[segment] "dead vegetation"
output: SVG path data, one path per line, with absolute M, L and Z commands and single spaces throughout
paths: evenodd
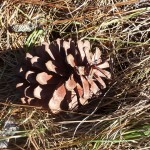
M 1 136 L 0 141 L 6 139 L 10 139 L 10 149 L 72 149 L 87 149 L 91 150 L 100 149 L 150 149 L 150 140 L 150 77 L 150 5 L 148 0 L 134 0 L 130 1 L 120 0 L 113 1 L 109 0 L 59 0 L 55 1 L 51 0 L 30 0 L 19 1 L 3 0 L 0 4 L 0 94 L 0 129 L 3 129 L 4 123 L 8 120 L 13 118 L 20 128 L 13 136 Z M 108 88 L 101 97 L 94 98 L 89 105 L 83 107 L 77 112 L 65 112 L 57 116 L 31 106 L 26 106 L 22 105 L 18 97 L 15 87 L 16 74 L 15 70 L 19 63 L 22 55 L 28 51 L 34 45 L 40 45 L 42 41 L 50 42 L 60 37 L 65 39 L 69 38 L 76 39 L 86 39 L 90 40 L 92 44 L 98 47 L 102 50 L 103 54 L 111 57 L 113 61 L 112 70 L 113 79 Z M 20 32 L 17 26 L 15 30 L 11 30 L 14 25 L 26 25 L 29 23 L 34 26 L 32 32 Z

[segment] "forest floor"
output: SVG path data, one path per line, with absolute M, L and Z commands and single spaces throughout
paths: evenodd
M 55 150 L 64 149 L 95 150 L 125 150 L 129 149 L 136 150 L 146 150 L 150 149 L 150 4 L 149 0 L 59 0 L 2 0 L 0 3 L 0 148 L 4 147 L 12 150 L 20 149 Z M 19 57 L 28 50 L 33 45 L 40 45 L 44 41 L 49 43 L 58 38 L 64 39 L 71 38 L 75 40 L 82 39 L 87 39 L 93 44 L 98 45 L 104 54 L 111 57 L 113 61 L 112 66 L 112 79 L 110 84 L 104 94 L 96 99 L 96 106 L 91 104 L 82 108 L 77 112 L 68 112 L 62 115 L 53 115 L 43 110 L 34 107 L 21 104 L 15 89 L 16 74 L 15 69 L 19 63 Z M 9 123 L 16 129 L 6 134 L 5 130 L 10 130 L 10 127 L 5 128 Z M 6 142 L 6 146 L 4 146 L 3 142 Z

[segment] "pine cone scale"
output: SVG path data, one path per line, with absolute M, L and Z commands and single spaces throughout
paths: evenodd
M 83 96 L 83 98 L 88 99 L 89 99 L 90 93 L 89 87 L 89 83 L 88 80 L 86 80 L 82 75 L 81 77 L 82 85 L 84 93 Z
M 75 67 L 76 65 L 75 60 L 73 56 L 74 55 L 69 54 L 67 57 L 67 61 L 70 66 L 71 64 L 71 67 Z
M 64 84 L 62 84 L 58 86 L 54 92 L 53 96 L 50 100 L 49 105 L 49 107 L 53 113 L 56 113 L 60 111 L 62 109 L 60 107 L 61 103 L 66 95 L 66 90 Z
M 27 61 L 33 58 L 33 55 L 29 53 L 26 53 L 26 57 L 25 57 Z
M 34 92 L 34 97 L 38 98 L 39 99 L 43 99 L 47 101 L 49 101 L 50 97 L 51 98 L 56 87 L 56 85 L 46 84 L 48 85 L 39 85 L 35 87 Z
M 83 41 L 79 40 L 78 42 L 77 40 L 78 49 L 80 53 L 82 60 L 84 59 L 85 55 L 84 51 L 83 50 L 84 45 L 83 47 Z
M 52 77 L 52 75 L 49 75 L 45 72 L 40 72 L 42 73 L 38 73 L 36 76 L 36 80 L 39 84 L 44 85 L 48 83 L 48 79 L 49 81 Z
M 41 99 L 41 94 L 42 88 L 39 86 L 38 86 L 35 88 L 34 89 L 33 93 L 35 98 Z
M 106 60 L 104 63 L 97 65 L 97 67 L 102 69 L 105 68 L 103 69 L 108 68 L 110 67 L 108 62 Z
M 35 86 L 27 86 L 24 91 L 24 93 L 25 97 L 30 98 L 34 98 L 33 90 L 35 89 Z
M 102 89 L 106 88 L 106 86 L 105 82 L 102 80 L 103 79 L 95 74 L 95 77 L 97 81 L 98 81 L 100 86 L 101 86 Z
M 43 71 L 47 68 L 44 67 L 44 64 L 41 58 L 40 58 L 36 56 L 34 57 L 30 60 L 32 67 L 36 68 Z
M 37 83 L 36 78 L 36 73 L 33 71 L 27 71 L 25 75 L 25 79 L 30 83 Z
M 58 84 L 60 79 L 60 77 L 52 75 L 50 75 L 45 72 L 40 72 L 42 73 L 38 73 L 36 77 L 36 81 L 41 85 L 52 84 Z
M 92 57 L 92 62 L 96 63 L 97 64 L 101 63 L 102 62 L 101 57 L 101 53 L 100 49 L 96 47 L 96 50 L 93 56 Z
M 77 85 L 75 89 L 75 90 L 77 97 L 82 97 L 83 95 L 83 89 L 80 85 L 80 84 L 77 83 Z
M 72 91 L 76 86 L 76 81 L 74 80 L 73 73 L 65 83 L 65 86 L 68 91 Z
M 99 88 L 95 82 L 91 79 L 88 80 L 90 85 L 90 89 L 95 95 L 99 90 Z

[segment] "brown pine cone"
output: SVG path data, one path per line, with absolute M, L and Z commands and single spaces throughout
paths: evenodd
M 43 43 L 42 46 L 35 47 L 30 51 L 26 55 L 24 62 L 20 68 L 19 73 L 20 81 L 16 86 L 20 91 L 21 95 L 21 99 L 24 104 L 28 104 L 37 106 L 41 106 L 44 108 L 49 108 L 52 113 L 57 113 L 63 110 L 76 110 L 79 106 L 84 105 L 88 103 L 88 99 L 95 95 L 101 94 L 101 89 L 106 88 L 106 85 L 103 79 L 110 79 L 111 77 L 110 72 L 106 71 L 105 68 L 109 68 L 109 64 L 108 60 L 102 61 L 101 56 L 101 52 L 98 47 L 93 54 L 91 51 L 91 47 L 89 41 L 87 40 L 82 41 L 80 40 L 76 42 L 71 39 L 67 41 L 58 39 L 50 44 L 46 43 Z

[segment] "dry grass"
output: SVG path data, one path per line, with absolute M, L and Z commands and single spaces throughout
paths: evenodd
M 93 1 L 89 0 L 37 0 L 26 0 L 22 1 L 14 0 L 3 0 L 0 4 L 0 94 L 0 127 L 2 128 L 5 121 L 13 117 L 19 126 L 19 130 L 14 136 L 6 137 L 0 137 L 0 140 L 7 139 L 11 139 L 10 149 L 57 149 L 83 149 L 87 150 L 112 149 L 150 149 L 150 72 L 150 4 L 148 0 L 114 0 L 97 0 Z M 46 41 L 50 42 L 59 37 L 63 38 L 84 39 L 88 39 L 94 44 L 101 48 L 103 54 L 111 56 L 113 60 L 112 70 L 113 78 L 109 87 L 101 97 L 95 99 L 87 106 L 80 109 L 79 112 L 68 112 L 55 116 L 49 114 L 43 110 L 29 106 L 22 106 L 15 90 L 15 69 L 19 62 L 19 57 L 28 50 L 31 45 L 40 45 L 41 41 Z M 18 24 L 25 24 L 29 22 L 34 23 L 37 28 L 33 31 L 29 33 L 21 33 L 11 32 L 8 30 L 10 26 Z

